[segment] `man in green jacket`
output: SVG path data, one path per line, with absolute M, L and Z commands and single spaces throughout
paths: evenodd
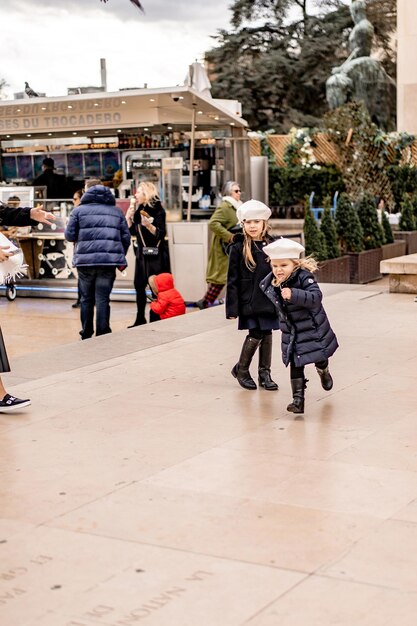
M 239 184 L 235 181 L 229 181 L 224 184 L 222 201 L 216 209 L 209 222 L 209 227 L 213 234 L 212 242 L 209 254 L 206 276 L 206 280 L 208 284 L 208 288 L 203 298 L 195 303 L 201 309 L 207 308 L 211 304 L 217 299 L 225 285 L 227 280 L 228 258 L 223 248 L 223 244 L 232 243 L 234 235 L 229 230 L 237 225 L 237 221 L 236 210 L 242 203 L 240 199 L 241 195 L 241 190 Z

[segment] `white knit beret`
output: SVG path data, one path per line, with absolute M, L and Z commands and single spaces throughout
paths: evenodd
M 287 238 L 279 238 L 266 246 L 262 248 L 263 252 L 272 260 L 279 259 L 299 259 L 301 255 L 305 250 L 305 249 L 302 245 L 295 241 Z
M 238 221 L 241 223 L 246 220 L 268 220 L 271 215 L 271 211 L 269 207 L 262 202 L 252 199 L 242 204 L 236 211 Z

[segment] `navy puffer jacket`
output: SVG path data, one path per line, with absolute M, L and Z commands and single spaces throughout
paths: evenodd
M 125 256 L 130 244 L 130 235 L 126 220 L 121 210 L 115 206 L 115 198 L 109 189 L 102 185 L 97 185 L 90 188 L 81 198 L 81 204 L 72 211 L 65 233 L 67 241 L 76 242 L 73 261 L 75 266 L 126 266 L 126 260 Z
M 338 347 L 337 339 L 331 327 L 322 303 L 322 293 L 312 273 L 299 267 L 279 288 L 272 285 L 273 274 L 271 272 L 260 284 L 260 288 L 275 305 L 280 321 L 282 356 L 283 361 L 286 366 L 293 360 L 295 366 L 303 366 L 307 364 L 321 362 L 333 355 Z M 281 293 L 281 287 L 287 287 L 291 289 L 291 300 L 283 300 Z

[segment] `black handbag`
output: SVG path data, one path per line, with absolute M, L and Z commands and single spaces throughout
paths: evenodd
M 140 227 L 138 229 L 139 235 L 142 241 L 143 246 L 142 250 L 142 254 L 145 256 L 149 256 L 154 257 L 158 256 L 159 252 L 159 246 L 161 242 L 162 241 L 158 241 L 157 245 L 153 247 L 149 246 L 146 246 L 145 243 Z
M 145 256 L 157 256 L 159 253 L 159 244 L 158 242 L 158 246 L 154 247 L 144 246 L 142 249 L 142 254 Z

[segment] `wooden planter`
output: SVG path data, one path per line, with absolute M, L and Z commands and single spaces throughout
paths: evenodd
M 344 255 L 335 259 L 330 259 L 319 263 L 319 269 L 316 275 L 318 282 L 329 283 L 350 283 L 350 258 L 348 255 Z
M 404 240 L 406 243 L 406 250 L 405 254 L 413 254 L 417 252 L 417 231 L 402 231 L 398 230 L 393 232 L 394 238 L 395 241 L 400 240 Z
M 357 253 L 349 253 L 350 261 L 350 283 L 359 284 L 364 284 L 381 278 L 380 267 L 380 262 L 382 259 L 382 248 L 381 247 Z
M 400 239 L 391 243 L 382 245 L 382 260 L 385 260 L 399 256 L 402 256 L 406 254 L 406 240 Z

